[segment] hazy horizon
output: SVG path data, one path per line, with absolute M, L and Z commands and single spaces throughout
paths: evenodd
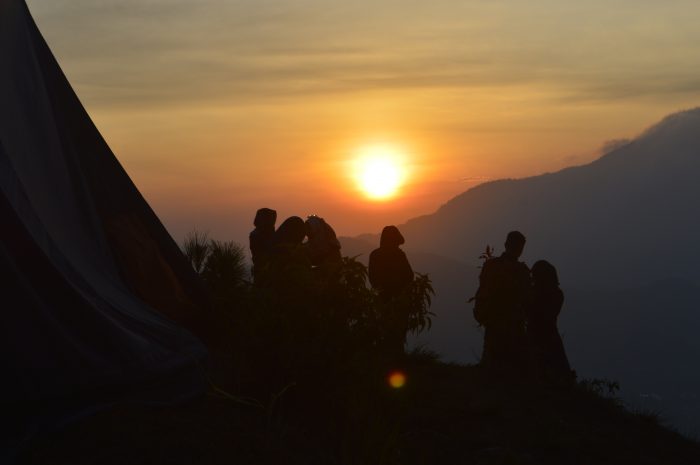
M 652 2 L 590 2 L 585 5 L 547 1 L 536 6 L 523 2 L 463 2 L 443 0 L 429 4 L 388 1 L 347 3 L 306 0 L 296 2 L 119 0 L 105 2 L 28 0 L 29 8 L 63 69 L 95 123 L 144 196 L 177 239 L 195 227 L 221 238 L 244 239 L 257 207 L 277 208 L 281 217 L 316 213 L 328 219 L 341 236 L 378 231 L 382 226 L 432 212 L 448 200 L 484 180 L 530 176 L 597 159 L 607 141 L 633 137 L 666 115 L 700 103 L 700 91 L 695 60 L 700 44 L 700 33 L 696 26 L 700 5 L 689 1 L 660 6 Z M 367 143 L 391 144 L 401 148 L 411 173 L 397 198 L 383 202 L 368 201 L 349 178 L 347 165 Z

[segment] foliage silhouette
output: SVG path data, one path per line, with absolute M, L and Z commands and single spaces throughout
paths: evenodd
M 211 240 L 208 245 L 208 253 L 206 257 L 206 261 L 202 269 L 201 274 L 207 283 L 211 286 L 215 293 L 222 292 L 226 292 L 231 289 L 236 289 L 242 285 L 248 276 L 248 267 L 246 261 L 245 252 L 242 246 L 231 241 L 223 241 Z
M 482 261 L 482 264 L 477 267 L 482 269 L 483 265 L 483 261 L 484 263 L 490 259 L 495 257 L 494 253 L 494 249 L 487 244 L 484 252 L 481 253 L 478 258 Z
M 201 273 L 209 253 L 209 240 L 208 233 L 195 230 L 186 235 L 182 245 L 182 249 L 186 257 L 188 258 L 194 269 L 197 273 Z
M 219 294 L 229 294 L 233 290 L 237 289 L 248 279 L 248 267 L 244 247 L 232 241 L 221 241 L 210 239 L 208 233 L 195 230 L 186 235 L 182 245 L 182 250 L 194 269 L 210 287 L 215 297 Z
M 355 457 L 350 463 L 391 463 L 391 457 L 397 448 L 399 421 L 396 411 L 400 406 L 399 400 L 381 385 L 394 359 L 384 352 L 382 342 L 386 336 L 385 317 L 378 293 L 368 285 L 368 269 L 354 257 L 345 257 L 333 268 L 313 268 L 304 257 L 304 248 L 298 244 L 287 244 L 263 267 L 256 271 L 256 284 L 240 279 L 239 271 L 245 269 L 240 246 L 205 238 L 207 254 L 200 274 L 207 284 L 215 304 L 216 325 L 222 333 L 222 344 L 217 348 L 212 387 L 213 396 L 241 405 L 264 411 L 264 449 L 277 450 L 285 443 L 288 432 L 324 424 L 325 441 L 332 442 L 340 457 Z M 412 285 L 401 298 L 409 314 L 409 331 L 418 332 L 429 329 L 433 314 L 429 311 L 433 292 L 429 276 L 417 274 Z M 203 243 L 202 235 L 188 235 L 195 245 Z M 303 419 L 290 413 L 304 411 Z M 376 462 L 378 449 L 383 458 Z
M 247 268 L 242 247 L 238 244 L 210 239 L 208 235 L 194 231 L 187 236 L 183 248 L 194 267 L 206 282 L 215 306 L 217 326 L 226 347 L 228 371 L 237 395 L 266 397 L 282 391 L 287 396 L 296 391 L 335 383 L 376 367 L 376 360 L 383 360 L 382 343 L 386 336 L 386 304 L 368 284 L 368 268 L 354 257 L 344 257 L 333 270 L 313 268 L 304 257 L 304 248 L 299 245 L 288 245 L 259 272 L 261 279 L 254 285 L 244 278 Z M 396 307 L 408 312 L 408 332 L 417 333 L 430 329 L 434 314 L 429 311 L 434 291 L 428 276 L 417 273 L 411 286 L 396 299 L 401 301 Z M 287 393 L 286 386 L 296 386 Z

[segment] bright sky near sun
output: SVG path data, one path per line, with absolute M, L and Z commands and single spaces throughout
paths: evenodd
M 125 168 L 176 238 L 195 227 L 211 231 L 216 238 L 245 240 L 257 207 L 277 208 L 280 217 L 316 213 L 326 218 L 341 235 L 380 231 L 381 227 L 434 211 L 446 200 L 486 179 L 533 175 L 591 161 L 607 140 L 631 137 L 670 112 L 700 105 L 700 4 L 696 1 L 604 0 L 572 1 L 357 0 L 28 0 L 29 8 L 81 100 Z

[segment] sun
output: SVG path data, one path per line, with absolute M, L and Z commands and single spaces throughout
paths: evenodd
M 355 160 L 354 177 L 359 189 L 369 198 L 373 200 L 387 200 L 396 196 L 405 181 L 406 175 L 405 156 L 401 150 L 395 147 L 387 145 L 375 145 L 359 149 Z

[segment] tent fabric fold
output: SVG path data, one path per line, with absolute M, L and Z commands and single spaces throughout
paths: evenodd
M 178 247 L 125 172 L 80 103 L 32 19 L 24 0 L 0 0 L 0 229 L 0 353 L 4 374 L 0 389 L 4 411 L 14 422 L 2 421 L 4 438 L 18 437 L 119 399 L 165 403 L 180 400 L 203 392 L 206 383 L 202 368 L 207 351 L 196 336 L 200 319 L 207 307 L 203 286 Z

